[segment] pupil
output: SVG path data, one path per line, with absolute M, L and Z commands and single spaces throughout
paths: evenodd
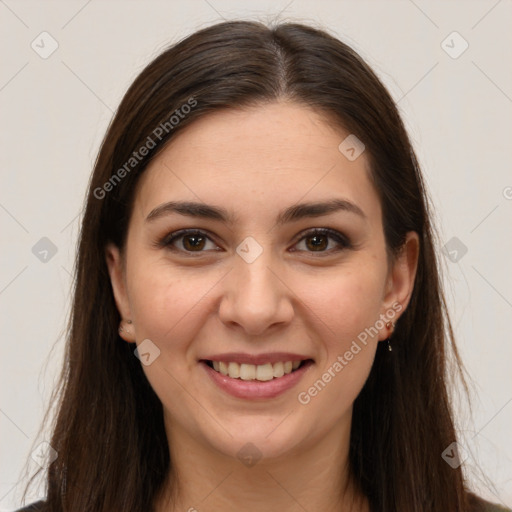
M 190 235 L 186 237 L 185 236 L 184 241 L 186 246 L 190 246 L 191 247 L 186 247 L 187 249 L 192 248 L 202 248 L 201 242 L 202 243 L 204 243 L 204 237 L 196 235 Z M 195 242 L 190 243 L 191 240 L 194 240 Z
M 325 248 L 325 242 L 326 236 L 324 235 L 314 235 L 309 238 L 309 240 L 314 240 L 313 244 L 312 245 L 313 248 Z M 323 239 L 323 244 L 321 240 L 320 242 L 319 239 Z

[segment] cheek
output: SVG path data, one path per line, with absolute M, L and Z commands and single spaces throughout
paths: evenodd
M 384 275 L 384 267 L 377 265 L 365 265 L 363 261 L 360 265 L 340 269 L 320 282 L 316 281 L 317 286 L 304 289 L 304 294 L 309 289 L 307 304 L 313 314 L 311 318 L 317 318 L 322 321 L 315 324 L 315 334 L 322 338 L 322 356 L 319 362 L 319 370 L 308 382 L 306 387 L 301 390 L 306 393 L 301 404 L 311 399 L 321 411 L 334 419 L 349 408 L 359 393 L 370 372 L 376 352 L 378 337 L 375 325 L 380 313 Z M 331 407 L 333 403 L 337 404 L 335 408 Z
M 331 425 L 350 412 L 353 403 L 359 394 L 367 379 L 373 363 L 377 346 L 376 331 L 371 331 L 379 317 L 381 301 L 381 283 L 378 272 L 367 271 L 366 273 L 339 273 L 337 277 L 327 280 L 322 290 L 311 296 L 308 304 L 312 312 L 322 320 L 314 333 L 322 337 L 322 355 L 317 372 L 306 381 L 299 391 L 298 402 L 313 416 L 322 417 L 324 426 Z
M 186 387 L 188 376 L 196 363 L 189 355 L 189 350 L 192 340 L 199 338 L 202 324 L 206 321 L 205 296 L 215 283 L 205 275 L 193 277 L 185 275 L 184 271 L 179 272 L 160 262 L 150 262 L 146 260 L 144 264 L 133 266 L 129 286 L 129 291 L 136 332 L 137 344 L 147 339 L 151 340 L 159 350 L 158 355 L 150 365 L 143 365 L 143 370 L 153 389 L 167 410 L 172 411 L 172 415 L 181 415 L 176 404 L 188 404 L 185 408 L 191 410 L 194 406 Z
M 200 325 L 199 316 L 204 314 L 203 299 L 212 285 L 206 274 L 194 278 L 185 276 L 185 272 L 178 273 L 159 263 L 147 263 L 132 269 L 132 278 L 129 288 L 131 303 L 138 341 L 146 338 L 150 339 L 163 349 L 179 349 L 179 340 L 190 337 L 190 329 Z M 188 336 L 182 336 L 185 328 Z M 167 346 L 172 342 L 172 347 Z
M 331 273 L 321 280 L 316 277 L 303 290 L 304 301 L 317 318 L 321 321 L 320 324 L 328 335 L 326 339 L 331 340 L 336 349 L 341 349 L 362 331 L 376 323 L 381 307 L 383 283 L 384 277 L 380 268 L 367 266 L 362 268 L 339 269 L 336 273 Z

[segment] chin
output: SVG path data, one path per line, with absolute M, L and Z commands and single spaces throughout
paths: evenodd
M 232 437 L 224 431 L 220 436 L 213 437 L 210 429 L 206 441 L 217 451 L 228 457 L 236 458 L 249 467 L 257 462 L 262 462 L 290 455 L 295 451 L 299 452 L 301 447 L 301 440 L 304 440 L 304 433 L 293 429 L 293 425 L 284 425 L 279 423 L 287 416 L 285 415 L 277 421 L 271 421 L 264 419 L 258 421 L 253 416 L 230 425 L 229 431 Z

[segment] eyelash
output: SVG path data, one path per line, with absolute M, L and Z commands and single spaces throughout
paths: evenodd
M 334 240 L 338 243 L 339 247 L 337 248 L 325 251 L 305 251 L 313 254 L 328 255 L 344 250 L 352 248 L 352 245 L 348 238 L 339 232 L 329 228 L 314 228 L 304 233 L 302 237 L 297 241 L 295 245 L 310 237 L 319 236 L 326 236 Z M 187 236 L 198 236 L 203 237 L 215 243 L 206 232 L 196 229 L 183 229 L 167 235 L 156 244 L 160 247 L 168 248 L 173 251 L 182 252 L 188 255 L 199 254 L 206 252 L 207 251 L 189 251 L 173 247 L 172 244 L 176 241 Z

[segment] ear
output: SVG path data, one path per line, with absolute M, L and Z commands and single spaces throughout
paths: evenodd
M 132 318 L 127 292 L 123 256 L 119 248 L 113 242 L 106 245 L 105 256 L 115 301 L 119 314 L 123 320 L 119 334 L 126 342 L 135 342 L 133 327 L 128 325 L 127 321 Z
M 382 309 L 381 316 L 385 323 L 389 321 L 395 323 L 408 306 L 414 286 L 420 249 L 419 245 L 419 237 L 416 232 L 412 231 L 407 233 L 404 244 L 394 261 L 388 275 Z M 379 336 L 379 340 L 386 340 L 391 334 L 393 329 L 388 329 L 386 325 L 380 331 Z

